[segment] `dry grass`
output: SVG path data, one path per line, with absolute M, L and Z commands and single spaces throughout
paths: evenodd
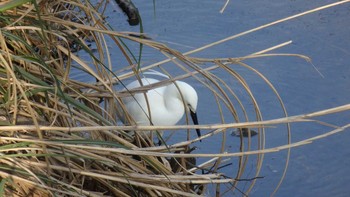
M 296 54 L 274 54 L 269 52 L 275 49 L 290 44 L 290 41 L 243 57 L 212 59 L 189 57 L 193 53 L 275 24 L 346 2 L 344 1 L 293 16 L 256 28 L 183 54 L 157 42 L 132 36 L 127 32 L 114 31 L 104 23 L 104 11 L 109 1 L 102 1 L 95 5 L 80 0 L 64 1 L 54 1 L 42 0 L 35 3 L 29 3 L 17 1 L 18 5 L 0 4 L 0 8 L 3 13 L 0 18 L 0 89 L 1 93 L 0 118 L 1 145 L 0 152 L 0 192 L 2 196 L 174 196 L 195 196 L 204 194 L 208 185 L 215 183 L 217 191 L 221 192 L 220 185 L 228 184 L 230 188 L 235 188 L 241 179 L 251 155 L 255 155 L 256 164 L 253 177 L 258 177 L 265 154 L 282 150 L 288 150 L 285 169 L 287 171 L 289 152 L 291 148 L 303 145 L 346 129 L 350 125 L 336 126 L 328 125 L 331 129 L 328 133 L 291 144 L 289 124 L 302 121 L 312 121 L 313 117 L 349 110 L 350 106 L 347 105 L 311 114 L 289 117 L 284 107 L 283 102 L 274 86 L 257 70 L 244 63 L 246 59 L 270 56 L 295 56 L 309 61 L 308 57 Z M 116 115 L 124 112 L 120 98 L 136 92 L 146 92 L 150 87 L 145 86 L 133 91 L 119 91 L 114 86 L 123 86 L 123 80 L 139 78 L 149 69 L 157 69 L 170 77 L 151 87 L 163 86 L 175 80 L 190 78 L 205 87 L 210 97 L 216 102 L 217 116 L 222 119 L 215 124 L 194 126 L 182 125 L 164 127 L 151 126 L 121 125 Z M 144 139 L 140 136 L 133 137 L 127 131 L 159 130 L 172 131 L 189 130 L 200 127 L 204 132 L 203 139 L 222 134 L 221 151 L 215 154 L 203 153 L 199 154 L 189 153 L 190 146 L 200 139 L 191 139 L 188 134 L 187 140 L 161 146 L 155 146 L 150 139 Z M 275 95 L 285 116 L 279 119 L 264 121 L 254 94 L 243 77 L 233 69 L 233 65 L 245 68 L 262 79 Z M 226 138 L 225 134 L 229 128 L 258 128 L 257 149 L 252 149 L 251 136 L 246 142 L 242 137 L 240 149 L 235 152 L 225 152 Z M 138 68 L 138 51 L 132 53 L 125 43 L 135 42 L 154 49 L 164 55 L 166 60 Z M 265 148 L 265 128 L 271 125 L 285 124 L 289 136 L 281 147 Z M 244 105 L 234 88 L 214 74 L 213 70 L 219 70 L 228 74 L 237 82 L 237 86 L 247 95 L 249 103 L 253 104 L 254 116 Z M 218 169 L 227 163 L 226 157 L 238 157 L 237 174 L 229 176 L 219 173 Z M 122 53 L 128 65 L 116 65 L 110 59 L 109 54 Z M 85 74 L 84 81 L 73 80 L 71 71 L 75 69 Z M 171 62 L 180 75 L 172 76 L 167 71 L 166 62 Z M 193 166 L 191 162 L 200 157 L 206 157 L 208 161 Z M 251 179 L 244 193 L 248 194 L 253 187 L 256 179 Z M 73 51 L 84 51 L 89 57 L 81 58 Z M 92 51 L 89 47 L 88 42 L 96 43 L 96 50 Z M 230 118 L 222 116 L 224 112 L 231 114 Z M 111 45 L 119 49 L 110 51 Z M 201 174 L 202 169 L 209 173 Z M 96 83 L 86 83 L 90 80 Z

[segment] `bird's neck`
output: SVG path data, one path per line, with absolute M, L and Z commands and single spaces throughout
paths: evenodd
M 185 111 L 184 104 L 181 98 L 181 96 L 176 86 L 175 85 L 171 85 L 167 87 L 164 93 L 164 96 L 168 99 L 164 99 L 164 104 L 170 115 L 171 113 L 172 115 L 177 117 L 178 121 L 181 119 Z M 171 95 L 169 96 L 166 95 Z

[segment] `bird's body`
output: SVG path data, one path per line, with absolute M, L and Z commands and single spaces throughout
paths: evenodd
M 197 118 L 195 112 L 197 107 L 198 97 L 196 92 L 193 87 L 186 83 L 181 81 L 175 81 L 177 82 L 168 85 L 149 90 L 145 93 L 137 93 L 132 96 L 128 97 L 124 97 L 122 100 L 125 105 L 127 111 L 131 118 L 135 121 L 136 125 L 151 125 L 164 126 L 175 125 L 183 116 L 186 110 L 185 106 L 191 113 L 192 118 L 195 118 L 194 123 L 198 124 Z M 141 81 L 143 86 L 159 82 L 158 80 L 150 78 L 143 78 Z M 126 85 L 126 89 L 131 90 L 141 86 L 138 80 Z M 197 130 L 197 134 L 200 136 L 199 130 Z M 148 98 L 146 100 L 145 94 Z

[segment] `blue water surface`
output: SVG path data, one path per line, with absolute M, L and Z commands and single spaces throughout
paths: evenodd
M 292 44 L 274 51 L 272 53 L 294 53 L 306 55 L 312 59 L 312 64 L 300 58 L 292 57 L 274 57 L 253 59 L 245 62 L 259 71 L 268 78 L 280 94 L 289 115 L 299 115 L 342 105 L 349 104 L 350 94 L 350 3 L 344 4 L 281 23 L 191 55 L 209 58 L 238 57 L 250 54 L 290 40 Z M 185 52 L 219 40 L 298 13 L 337 1 L 323 0 L 255 0 L 245 1 L 241 0 L 231 1 L 223 13 L 219 12 L 226 0 L 207 0 L 195 1 L 185 0 L 177 1 L 169 0 L 155 1 L 155 10 L 152 1 L 133 0 L 142 17 L 144 32 L 153 39 L 181 52 Z M 349 129 L 335 135 L 315 141 L 310 144 L 292 149 L 287 175 L 275 196 L 350 196 L 350 150 L 349 146 L 350 134 Z M 247 81 L 257 100 L 265 120 L 283 117 L 283 113 L 276 97 L 266 83 L 255 74 L 238 66 L 233 66 Z M 260 175 L 265 178 L 258 179 L 249 196 L 270 196 L 280 179 L 284 168 L 287 151 L 278 152 L 266 154 Z M 198 83 L 193 85 L 198 91 L 200 100 L 198 110 L 199 119 L 202 124 L 219 123 L 218 108 L 210 104 L 213 100 L 209 98 L 206 88 Z M 297 123 L 292 125 L 292 143 L 301 140 L 324 133 L 333 129 L 314 123 Z M 278 126 L 266 130 L 266 148 L 287 144 L 287 134 L 285 126 Z M 118 31 L 139 31 L 139 27 L 130 27 L 120 10 L 110 9 L 110 24 Z M 218 135 L 197 144 L 200 153 L 218 153 L 222 136 Z M 350 123 L 350 112 L 343 112 L 316 119 L 340 126 Z M 142 65 L 147 65 L 165 59 L 162 55 L 146 48 L 142 57 Z M 239 139 L 228 134 L 228 140 L 225 150 L 229 152 L 238 152 Z M 254 156 L 252 156 L 243 178 L 254 178 Z M 213 72 L 221 77 L 235 89 L 236 80 L 218 70 Z M 237 158 L 232 158 L 233 165 L 221 170 L 234 178 Z M 118 66 L 127 65 L 122 58 L 112 55 L 112 59 Z M 244 196 L 236 190 L 227 192 L 224 196 Z M 251 103 L 246 102 L 251 117 L 254 112 Z M 248 187 L 243 182 L 238 188 L 244 191 Z M 233 118 L 228 113 L 226 122 L 234 122 Z M 206 195 L 215 196 L 214 190 L 209 190 Z M 238 92 L 242 99 L 247 98 L 246 94 Z M 172 72 L 171 67 L 166 67 L 168 72 Z M 136 52 L 138 45 L 134 46 Z

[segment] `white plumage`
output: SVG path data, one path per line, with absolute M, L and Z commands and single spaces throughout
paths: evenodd
M 194 88 L 188 84 L 184 82 L 180 81 L 176 81 L 176 86 L 174 83 L 164 86 L 149 90 L 146 93 L 149 105 L 149 110 L 145 97 L 145 93 L 138 93 L 133 96 L 128 97 L 124 97 L 122 100 L 125 105 L 127 111 L 137 125 L 155 125 L 164 126 L 175 125 L 183 116 L 185 112 L 185 106 L 191 114 L 194 124 L 198 124 L 196 113 L 198 98 L 197 94 Z M 158 80 L 150 78 L 143 78 L 141 81 L 144 86 L 158 82 Z M 126 89 L 131 90 L 141 86 L 138 80 L 136 80 L 126 86 Z M 197 135 L 200 136 L 200 131 L 201 130 L 197 129 Z

